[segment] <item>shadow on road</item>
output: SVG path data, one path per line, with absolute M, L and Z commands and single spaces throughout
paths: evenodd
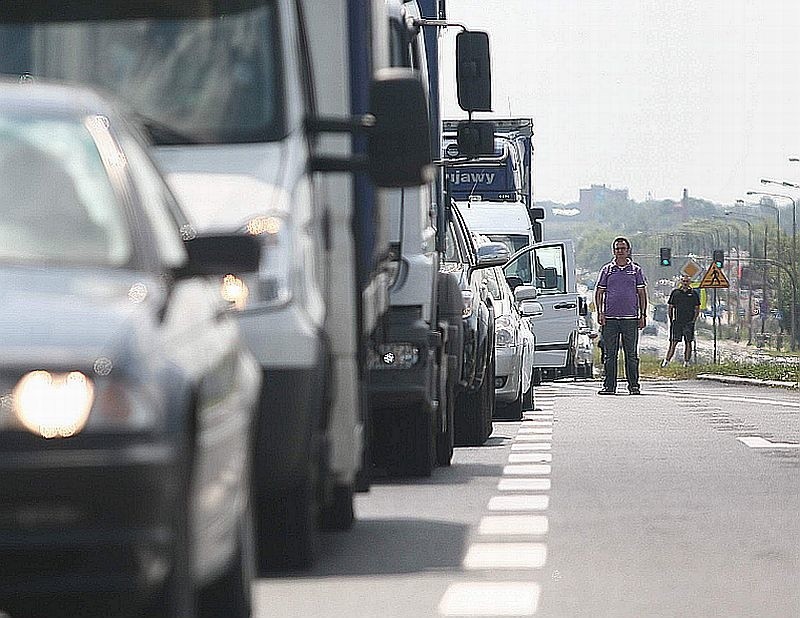
M 372 485 L 390 485 L 394 486 L 413 485 L 449 485 L 465 483 L 476 477 L 501 477 L 504 465 L 498 465 L 479 463 L 463 463 L 455 462 L 449 467 L 442 467 L 435 469 L 432 476 L 428 478 L 404 477 L 390 477 L 380 470 L 375 470 L 372 480 Z
M 439 521 L 411 519 L 358 519 L 352 529 L 345 533 L 332 533 L 323 535 L 320 546 L 320 558 L 315 568 L 307 573 L 293 575 L 308 578 L 354 575 L 403 574 L 443 568 L 458 568 L 462 560 L 468 526 Z

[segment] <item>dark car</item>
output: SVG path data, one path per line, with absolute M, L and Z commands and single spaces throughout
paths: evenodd
M 454 422 L 456 445 L 482 445 L 491 433 L 495 403 L 494 388 L 495 366 L 495 317 L 492 299 L 478 270 L 503 265 L 508 257 L 508 250 L 496 243 L 490 243 L 477 250 L 472 235 L 458 209 L 457 205 L 452 204 L 450 212 L 446 251 L 440 269 L 458 277 L 464 301 L 462 375 L 456 399 Z
M 259 249 L 256 239 L 245 236 L 196 237 L 133 129 L 110 105 L 89 91 L 51 85 L 1 82 L 0 87 L 0 351 L 0 479 L 0 609 L 23 615 L 119 615 L 122 607 L 145 606 L 144 615 L 193 616 L 196 609 L 209 616 L 248 616 L 253 553 L 250 498 L 251 429 L 260 380 L 257 364 L 240 341 L 237 327 L 220 293 L 221 275 L 257 269 Z

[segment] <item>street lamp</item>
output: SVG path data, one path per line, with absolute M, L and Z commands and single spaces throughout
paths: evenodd
M 793 197 L 782 194 L 768 194 L 777 197 L 782 197 L 791 201 L 792 205 L 792 271 L 795 282 L 798 278 L 798 272 L 797 233 L 797 224 L 796 220 L 797 208 L 797 202 Z M 759 181 L 763 184 L 773 184 L 795 189 L 800 189 L 800 185 L 783 181 L 779 181 L 763 178 Z M 798 302 L 794 291 L 792 294 L 792 307 L 794 308 Z M 793 331 L 793 339 L 797 334 Z M 793 347 L 796 342 L 793 340 Z

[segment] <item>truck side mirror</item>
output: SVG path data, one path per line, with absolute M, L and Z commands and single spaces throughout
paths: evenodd
M 477 157 L 483 155 L 494 155 L 494 123 L 490 122 L 481 122 L 459 121 L 457 128 L 457 137 L 458 155 L 466 157 Z
M 484 32 L 470 31 L 462 31 L 456 37 L 456 66 L 457 96 L 460 107 L 467 112 L 479 111 L 492 111 L 491 102 L 491 72 L 488 34 Z
M 368 132 L 368 172 L 378 187 L 404 187 L 419 186 L 433 179 L 427 99 L 423 85 L 417 73 L 411 69 L 401 68 L 388 68 L 379 70 L 370 88 L 370 110 L 374 118 L 374 124 Z

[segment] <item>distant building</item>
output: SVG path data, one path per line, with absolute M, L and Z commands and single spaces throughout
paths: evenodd
M 580 210 L 585 214 L 589 214 L 606 204 L 615 203 L 624 203 L 629 200 L 628 189 L 612 189 L 603 184 L 601 185 L 593 185 L 588 189 L 580 189 L 579 206 Z

